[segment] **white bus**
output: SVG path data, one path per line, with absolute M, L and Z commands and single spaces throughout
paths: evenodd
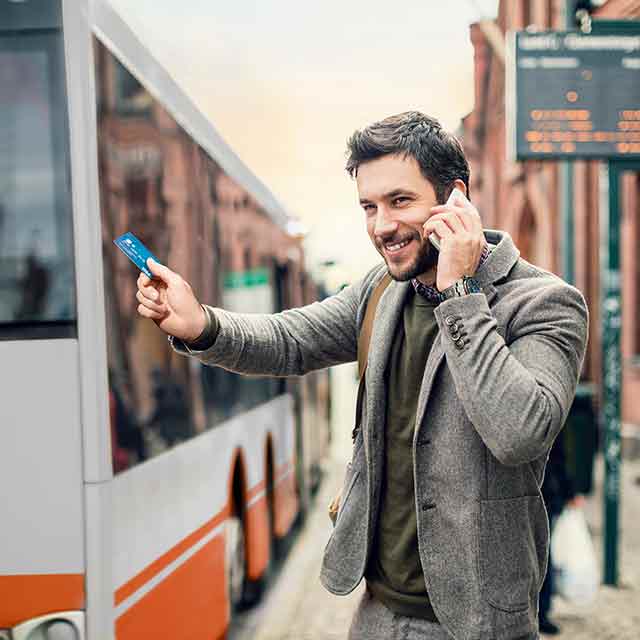
M 246 378 L 176 355 L 155 325 L 136 316 L 136 270 L 111 242 L 125 231 L 133 231 L 161 260 L 183 275 L 205 302 L 235 310 L 270 312 L 312 301 L 318 292 L 305 270 L 300 238 L 291 233 L 288 213 L 243 164 L 105 0 L 0 0 L 0 445 L 0 638 L 15 640 L 197 639 L 225 637 L 234 608 L 258 595 L 278 540 L 286 536 L 306 503 L 328 443 L 328 379 L 325 371 L 297 380 Z

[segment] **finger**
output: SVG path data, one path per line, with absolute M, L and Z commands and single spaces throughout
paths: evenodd
M 444 216 L 443 221 L 456 233 L 462 233 L 466 231 L 466 228 L 457 212 L 453 212 Z
M 447 203 L 434 206 L 430 209 L 432 215 L 439 214 L 446 214 L 450 213 L 463 214 L 469 210 L 469 208 L 475 210 L 471 204 L 467 202 L 465 203 L 447 202 Z
M 453 212 L 457 210 L 461 210 L 464 206 L 460 205 L 451 202 L 446 203 L 437 205 L 431 207 L 430 211 L 434 214 L 441 214 L 446 213 Z
M 458 217 L 452 213 L 448 213 L 444 214 L 438 214 L 429 218 L 425 224 L 427 224 L 431 221 L 435 222 L 440 221 L 444 222 L 451 230 L 452 232 L 457 233 L 464 232 L 465 229 Z
M 448 237 L 453 235 L 453 231 L 443 220 L 439 219 L 434 221 L 429 220 L 425 223 L 424 228 L 424 235 L 427 236 L 432 232 L 435 232 L 438 237 L 442 240 Z
M 475 208 L 473 211 L 475 215 L 470 215 L 470 219 L 473 225 L 475 231 L 483 235 L 484 233 L 483 223 L 481 218 L 479 214 Z
M 173 282 L 176 278 L 177 274 L 167 267 L 157 262 L 152 258 L 147 258 L 147 265 L 153 276 L 158 278 L 162 280 L 167 283 Z
M 159 320 L 163 318 L 164 314 L 154 311 L 141 304 L 137 308 L 138 313 L 143 317 L 155 320 Z
M 465 214 L 464 212 L 456 212 L 456 216 L 465 231 L 472 233 L 477 230 L 475 224 L 474 218 Z
M 470 202 L 466 201 L 457 206 L 450 206 L 451 212 L 456 214 L 459 218 L 467 231 L 472 232 L 482 230 L 482 222 L 478 211 Z
M 471 207 L 470 209 L 465 209 L 465 211 L 459 214 L 460 219 L 468 232 L 475 236 L 483 236 L 483 227 L 481 219 L 475 208 Z
M 138 277 L 137 282 L 139 288 L 146 286 L 151 282 L 151 280 L 145 273 L 141 272 L 140 273 Z
M 156 311 L 163 314 L 166 312 L 166 306 L 162 303 L 158 303 L 148 299 L 141 291 L 137 291 L 136 296 L 137 300 L 143 305 L 149 309 Z
M 156 287 L 152 284 L 149 286 L 141 286 L 139 283 L 138 288 L 139 292 L 146 298 L 149 300 L 159 302 L 161 297 L 159 292 Z

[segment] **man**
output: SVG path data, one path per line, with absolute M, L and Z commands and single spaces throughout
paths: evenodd
M 463 197 L 443 206 L 454 187 L 468 195 L 469 168 L 460 144 L 432 118 L 410 111 L 384 120 L 355 133 L 349 141 L 348 171 L 355 179 L 370 238 L 385 261 L 357 283 L 320 303 L 271 315 L 243 315 L 199 305 L 186 281 L 166 267 L 150 262 L 154 280 L 139 276 L 138 311 L 170 335 L 174 348 L 208 363 L 246 374 L 296 375 L 356 359 L 358 338 L 369 298 L 387 272 L 394 278 L 379 300 L 371 337 L 361 415 L 335 528 L 325 550 L 320 580 L 331 593 L 348 594 L 366 577 L 367 587 L 348 633 L 352 640 L 433 638 L 467 640 L 538 638 L 537 603 L 548 560 L 548 522 L 540 492 L 547 455 L 566 417 L 581 368 L 587 335 L 587 311 L 581 294 L 556 277 L 523 261 L 508 234 L 483 230 L 477 210 Z M 427 237 L 433 233 L 441 240 L 439 253 Z

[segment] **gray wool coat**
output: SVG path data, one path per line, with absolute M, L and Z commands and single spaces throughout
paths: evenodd
M 456 640 L 480 640 L 537 637 L 537 598 L 547 567 L 549 539 L 548 520 L 540 491 L 549 449 L 562 427 L 573 399 L 586 348 L 588 317 L 583 295 L 556 276 L 524 261 L 507 233 L 485 230 L 486 239 L 496 247 L 475 275 L 484 292 L 444 301 L 434 311 L 440 329 L 426 363 L 418 404 L 413 453 L 419 553 L 428 592 L 439 621 Z M 358 336 L 368 298 L 386 269 L 381 265 L 371 270 L 360 282 L 323 301 L 272 315 L 231 313 L 215 308 L 220 330 L 211 349 L 191 353 L 203 362 L 245 374 L 302 375 L 315 369 L 356 360 Z M 385 423 L 385 368 L 410 282 L 391 282 L 378 304 L 371 340 L 361 423 L 346 476 L 337 522 L 326 547 L 321 572 L 321 583 L 334 594 L 348 594 L 362 581 L 375 528 L 379 498 Z M 184 353 L 189 351 L 176 339 L 173 347 Z

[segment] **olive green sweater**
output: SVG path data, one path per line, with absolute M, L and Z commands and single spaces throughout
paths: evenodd
M 384 448 L 384 467 L 381 486 L 380 507 L 373 547 L 366 574 L 367 584 L 373 595 L 393 611 L 401 615 L 436 620 L 435 615 L 430 605 L 419 556 L 417 534 L 416 511 L 413 470 L 413 440 L 419 392 L 428 355 L 438 330 L 434 313 L 435 305 L 410 290 L 392 347 L 386 377 L 388 391 Z

